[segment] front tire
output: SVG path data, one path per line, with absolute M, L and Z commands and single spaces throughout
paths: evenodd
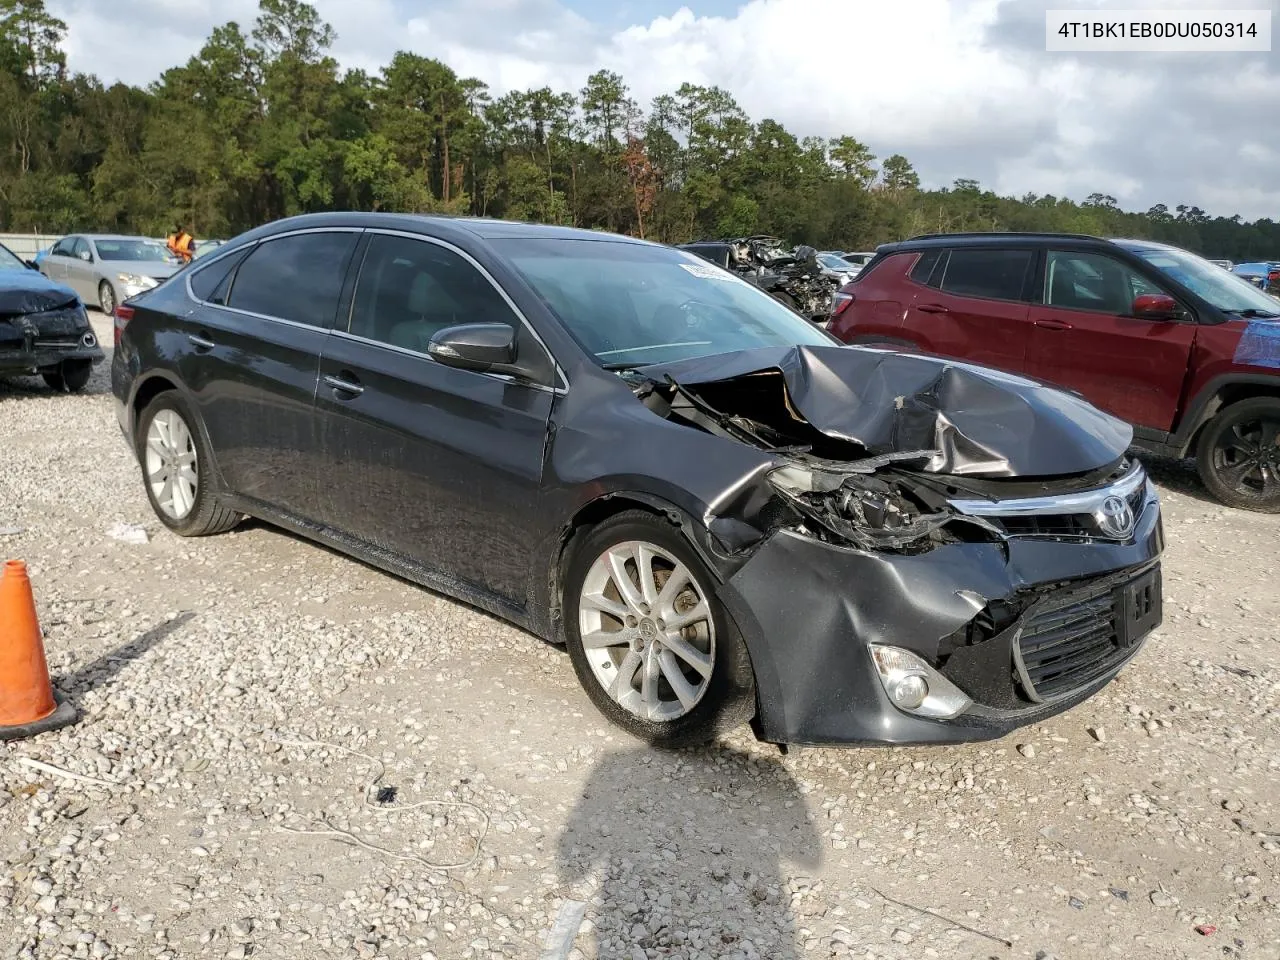
M 754 679 L 745 645 L 733 621 L 714 595 L 715 578 L 673 525 L 642 511 L 628 511 L 605 521 L 587 534 L 570 559 L 562 598 L 568 650 L 576 674 L 593 703 L 615 725 L 656 746 L 672 748 L 706 743 L 748 721 L 755 711 Z
M 221 506 L 212 484 L 212 454 L 198 428 L 196 419 L 185 399 L 172 390 L 158 396 L 143 412 L 139 420 L 137 452 L 148 497 L 157 516 L 170 530 L 184 537 L 206 536 L 226 532 L 239 523 L 242 515 Z
M 83 390 L 87 385 L 92 373 L 92 361 L 84 360 L 69 360 L 61 362 L 57 367 L 43 372 L 42 376 L 47 386 L 57 392 L 77 393 Z
M 104 315 L 113 316 L 116 304 L 116 298 L 114 290 L 111 284 L 107 281 L 102 281 L 99 286 L 99 303 L 101 311 Z
M 1227 505 L 1262 513 L 1280 513 L 1280 399 L 1259 397 L 1234 404 L 1225 408 L 1203 428 L 1196 449 L 1197 469 L 1202 480 L 1214 497 Z

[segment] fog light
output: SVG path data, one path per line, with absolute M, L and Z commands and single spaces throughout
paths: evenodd
M 905 712 L 936 719 L 947 719 L 955 717 L 969 707 L 972 702 L 968 696 L 916 654 L 901 648 L 882 645 L 872 645 L 871 649 L 876 668 L 884 689 L 895 706 Z
M 927 697 L 929 692 L 928 682 L 922 677 L 916 674 L 911 674 L 902 677 L 889 687 L 889 694 L 895 705 L 904 710 L 914 710 L 921 706 Z

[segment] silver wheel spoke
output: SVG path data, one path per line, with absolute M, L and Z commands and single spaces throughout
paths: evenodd
M 664 584 L 662 590 L 657 599 L 657 606 L 666 618 L 674 612 L 674 603 L 676 598 L 690 582 L 690 574 L 685 565 L 681 564 L 676 566 Z
M 710 611 L 705 601 L 700 600 L 695 606 L 684 612 L 673 614 L 666 622 L 667 630 L 678 630 L 703 620 L 709 619 Z
M 628 613 L 628 609 L 625 604 L 611 599 L 598 593 L 594 594 L 584 593 L 582 597 L 582 605 L 610 615 L 620 621 L 624 620 Z
M 713 662 L 709 656 L 699 651 L 680 635 L 668 634 L 663 641 L 666 648 L 674 653 L 695 670 L 705 679 L 710 677 L 714 666 Z
M 673 655 L 669 650 L 662 650 L 658 657 L 658 661 L 661 667 L 662 673 L 686 711 L 692 708 L 697 702 L 699 690 L 691 684 L 685 677 Z
M 609 550 L 608 559 L 614 583 L 623 600 L 632 611 L 638 613 L 643 603 L 643 598 L 630 577 L 626 567 L 627 561 L 634 559 L 632 552 L 623 545 Z
M 655 609 L 658 597 L 658 590 L 656 586 L 653 567 L 656 554 L 648 545 L 641 544 L 636 547 L 636 561 L 638 577 L 643 601 L 648 608 Z
M 587 650 L 594 650 L 629 644 L 634 631 L 624 630 L 614 631 L 597 631 L 581 636 L 583 648 Z
M 608 692 L 615 701 L 619 700 L 627 693 L 632 691 L 635 676 L 642 664 L 642 656 L 637 651 L 629 651 L 618 668 L 616 676 L 612 686 Z
M 644 658 L 641 680 L 641 700 L 649 717 L 653 718 L 660 712 L 661 702 L 658 693 L 658 685 L 661 674 L 659 660 L 651 647 Z

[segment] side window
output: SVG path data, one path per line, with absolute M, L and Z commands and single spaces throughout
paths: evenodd
M 355 336 L 426 354 L 430 338 L 440 330 L 453 325 L 475 322 L 506 322 L 516 326 L 519 322 L 495 287 L 466 260 L 449 249 L 430 242 L 400 236 L 374 235 L 369 244 L 357 283 L 349 332 Z
M 960 296 L 1015 301 L 1021 299 L 1026 276 L 1033 259 L 1032 250 L 1004 250 L 984 248 L 955 248 L 951 252 L 941 278 L 941 290 Z
M 1165 292 L 1126 265 L 1108 256 L 1087 252 L 1050 250 L 1047 255 L 1043 296 L 1046 306 L 1086 310 L 1116 315 L 1130 315 L 1134 297 L 1144 294 L 1159 294 Z
M 351 232 L 321 232 L 295 235 L 263 242 L 245 259 L 236 272 L 227 305 L 232 308 L 318 327 L 327 327 L 332 324 L 336 313 L 348 261 L 358 236 Z
M 911 280 L 921 284 L 928 284 L 931 275 L 943 251 L 936 249 L 924 251 L 911 270 L 909 275 Z
M 83 238 L 78 238 L 74 243 L 72 250 L 72 256 L 83 260 L 89 252 L 89 246 L 87 241 Z
M 75 241 L 71 238 L 64 238 L 56 243 L 50 252 L 50 255 L 63 256 L 72 256 L 72 249 Z
M 240 251 L 196 270 L 191 277 L 190 282 L 191 290 L 197 299 L 217 305 L 226 305 L 226 297 L 231 275 L 237 264 L 244 259 L 244 251 Z

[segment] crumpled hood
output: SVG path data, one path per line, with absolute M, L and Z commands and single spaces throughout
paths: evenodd
M 74 291 L 49 279 L 35 270 L 0 270 L 0 317 L 30 314 L 63 308 L 78 302 L 78 297 Z
M 998 477 L 1043 477 L 1085 473 L 1111 464 L 1125 453 L 1132 441 L 1132 427 L 1077 396 L 1019 376 L 955 361 L 869 348 L 835 345 L 763 348 L 644 367 L 636 372 L 661 383 L 668 375 L 683 387 L 732 381 L 753 376 L 780 374 L 785 381 L 787 414 L 830 437 L 860 444 L 870 456 L 926 450 L 935 452 L 924 469 L 933 473 Z M 720 389 L 718 410 L 733 416 Z

